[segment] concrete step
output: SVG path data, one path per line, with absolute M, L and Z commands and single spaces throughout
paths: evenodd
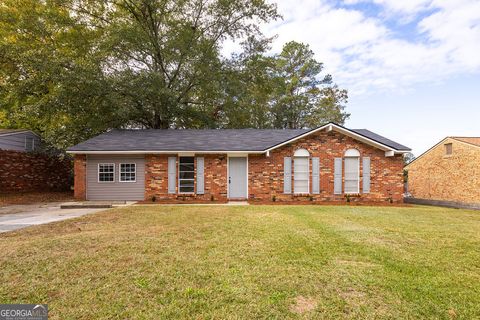
M 61 209 L 92 208 L 111 208 L 119 206 L 123 206 L 127 205 L 127 201 L 79 201 L 77 202 L 72 202 L 62 203 L 60 206 Z

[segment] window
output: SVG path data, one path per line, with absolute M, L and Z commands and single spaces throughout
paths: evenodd
M 357 150 L 353 149 L 348 149 L 345 154 L 345 193 L 359 193 L 359 162 L 360 154 Z
M 309 152 L 304 149 L 300 149 L 295 152 L 294 157 L 294 193 L 301 194 L 309 194 Z
M 179 193 L 194 193 L 194 157 L 179 157 Z
M 445 144 L 445 155 L 452 155 L 452 143 L 447 143 L 449 144 Z
M 115 165 L 112 163 L 104 164 L 106 163 L 102 163 L 98 165 L 98 182 L 114 182 L 114 177 Z
M 27 137 L 26 135 L 25 140 L 25 150 L 28 151 L 33 151 L 34 149 L 34 138 L 32 137 Z
M 136 182 L 136 164 L 134 163 L 121 163 L 120 166 L 120 182 Z

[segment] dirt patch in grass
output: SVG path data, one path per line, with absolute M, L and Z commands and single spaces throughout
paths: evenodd
M 0 206 L 4 205 L 25 204 L 30 204 L 43 203 L 65 201 L 73 201 L 73 192 L 70 191 L 66 192 L 24 192 L 4 193 L 0 194 Z
M 318 303 L 315 300 L 315 299 L 303 297 L 304 296 L 299 296 L 294 299 L 294 303 L 290 306 L 290 311 L 293 313 L 299 314 L 303 314 L 307 312 L 312 311 L 316 308 Z

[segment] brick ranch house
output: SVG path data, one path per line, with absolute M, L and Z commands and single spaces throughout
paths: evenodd
M 411 149 L 365 129 L 352 130 L 333 123 L 313 129 L 297 129 L 285 130 L 263 129 L 163 130 L 113 130 L 95 137 L 68 149 L 69 153 L 74 154 L 75 198 L 81 200 L 145 200 L 168 201 L 185 200 L 194 202 L 211 201 L 223 202 L 240 199 L 254 201 L 344 201 L 347 195 L 354 201 L 390 201 L 399 202 L 403 200 L 403 155 Z
M 471 205 L 480 208 L 480 137 L 446 137 L 405 167 L 408 172 L 408 190 L 412 197 L 417 200 L 422 200 L 423 203 L 440 205 L 453 206 Z

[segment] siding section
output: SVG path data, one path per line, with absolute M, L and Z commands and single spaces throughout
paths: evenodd
M 86 194 L 87 200 L 143 200 L 145 193 L 145 160 L 143 155 L 87 155 L 87 187 Z M 115 182 L 98 182 L 98 163 L 115 163 Z M 136 182 L 119 182 L 120 163 L 136 163 Z
M 30 132 L 23 132 L 21 133 L 17 133 L 0 136 L 0 149 L 4 150 L 23 151 L 28 151 L 25 149 L 26 143 L 26 139 L 30 139 L 29 142 L 31 146 L 31 139 L 35 140 L 34 141 L 34 150 L 39 150 L 41 142 L 39 138 L 34 134 Z M 27 150 L 30 151 L 32 150 Z

